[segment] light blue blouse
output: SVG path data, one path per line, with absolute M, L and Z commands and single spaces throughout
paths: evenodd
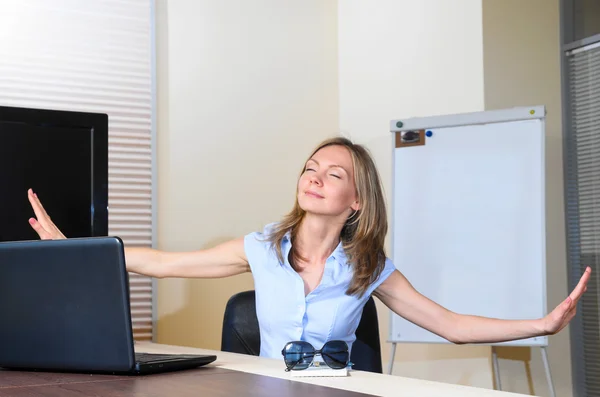
M 353 269 L 348 264 L 341 242 L 327 260 L 321 282 L 311 293 L 305 296 L 303 279 L 292 268 L 288 260 L 291 244 L 288 234 L 282 243 L 285 263 L 280 263 L 266 238 L 269 230 L 275 224 L 270 224 L 261 232 L 251 233 L 245 236 L 244 247 L 254 279 L 256 298 L 256 308 L 260 331 L 261 343 L 260 356 L 282 359 L 281 351 L 287 342 L 298 340 L 306 341 L 312 344 L 316 349 L 320 349 L 327 340 L 344 340 L 351 350 L 364 305 L 372 293 L 395 269 L 392 261 L 386 258 L 385 267 L 377 281 L 373 283 L 362 297 L 350 296 L 345 293 L 351 281 Z

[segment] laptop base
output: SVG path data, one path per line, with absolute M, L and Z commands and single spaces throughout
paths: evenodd
M 213 362 L 217 359 L 215 355 L 199 355 L 177 354 L 162 354 L 136 353 L 136 363 L 133 371 L 125 374 L 139 375 L 143 375 L 182 370 L 196 368 Z

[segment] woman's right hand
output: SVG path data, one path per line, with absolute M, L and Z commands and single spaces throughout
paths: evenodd
M 50 217 L 45 210 L 37 196 L 32 189 L 28 189 L 28 199 L 34 211 L 36 218 L 30 218 L 29 223 L 34 230 L 36 231 L 40 238 L 44 240 L 55 239 L 66 239 L 64 235 L 52 221 Z

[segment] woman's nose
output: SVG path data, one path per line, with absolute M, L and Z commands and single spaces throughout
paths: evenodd
M 311 176 L 310 181 L 312 183 L 319 185 L 321 184 L 321 180 L 318 174 L 317 173 L 313 173 Z

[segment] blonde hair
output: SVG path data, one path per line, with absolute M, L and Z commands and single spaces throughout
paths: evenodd
M 387 231 L 387 216 L 384 197 L 379 175 L 373 160 L 367 150 L 359 144 L 355 144 L 345 137 L 336 137 L 324 141 L 317 146 L 309 157 L 310 158 L 322 148 L 334 145 L 345 147 L 351 155 L 354 171 L 354 178 L 360 209 L 349 217 L 342 229 L 341 234 L 342 245 L 347 258 L 353 269 L 353 276 L 349 287 L 346 292 L 349 295 L 357 295 L 361 297 L 366 291 L 371 283 L 377 280 L 384 267 L 386 257 L 384 249 L 384 242 Z M 286 234 L 290 232 L 291 242 L 295 239 L 299 226 L 305 215 L 305 211 L 300 206 L 296 197 L 295 203 L 292 209 L 272 230 L 267 239 L 271 244 L 280 262 L 284 262 L 281 244 Z M 292 244 L 290 263 L 295 270 L 297 270 L 294 264 L 303 259 Z

